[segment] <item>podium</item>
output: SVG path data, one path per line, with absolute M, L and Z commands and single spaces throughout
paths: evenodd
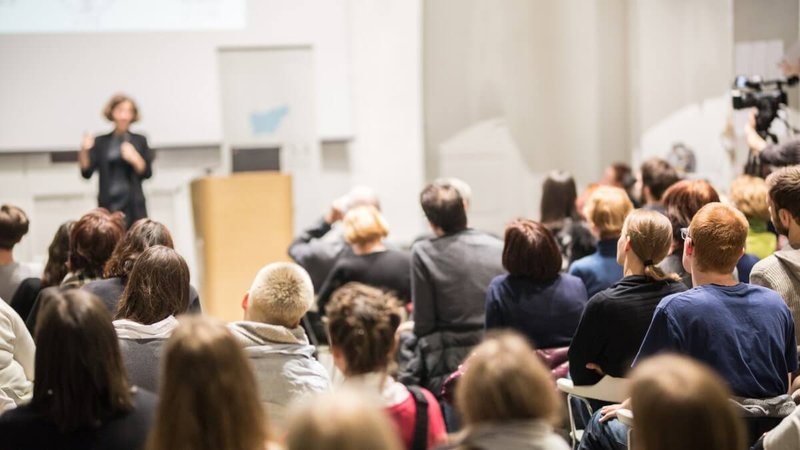
M 226 321 L 242 320 L 241 302 L 258 270 L 266 264 L 277 261 L 288 261 L 287 249 L 292 239 L 293 228 L 292 217 L 293 209 L 291 176 L 274 172 L 250 172 L 218 177 L 206 177 L 194 180 L 191 184 L 192 205 L 198 258 L 201 275 L 200 297 L 204 313 Z

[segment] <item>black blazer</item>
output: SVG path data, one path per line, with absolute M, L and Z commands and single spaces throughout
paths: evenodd
M 108 147 L 111 141 L 112 133 L 95 137 L 94 146 L 89 150 L 90 164 L 88 168 L 80 170 L 84 178 L 89 179 L 97 169 L 99 174 L 98 206 L 114 211 L 123 211 L 127 214 L 126 220 L 129 226 L 135 221 L 147 216 L 146 205 L 141 183 L 145 179 L 152 177 L 152 163 L 153 155 L 146 138 L 142 135 L 128 132 L 128 140 L 135 148 L 143 158 L 146 164 L 145 172 L 141 175 L 137 174 L 131 165 L 126 164 L 124 175 L 130 186 L 128 201 L 126 205 L 112 205 L 109 193 L 109 189 L 111 184 L 108 157 Z

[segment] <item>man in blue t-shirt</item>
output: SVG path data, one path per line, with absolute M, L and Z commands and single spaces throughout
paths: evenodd
M 791 375 L 798 367 L 794 323 L 788 307 L 777 293 L 765 288 L 738 282 L 731 273 L 744 251 L 748 225 L 742 213 L 732 207 L 718 203 L 710 203 L 699 210 L 692 220 L 685 237 L 683 265 L 692 276 L 694 288 L 682 293 L 667 296 L 659 303 L 634 363 L 655 353 L 676 351 L 706 363 L 726 381 L 735 396 L 762 399 L 788 393 Z M 604 408 L 594 416 L 581 441 L 580 449 L 607 449 L 626 448 L 626 429 L 616 421 L 610 421 L 620 404 Z M 630 408 L 629 400 L 622 404 Z

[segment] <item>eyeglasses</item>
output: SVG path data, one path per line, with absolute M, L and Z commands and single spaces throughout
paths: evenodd
M 685 227 L 683 228 L 681 228 L 680 231 L 681 239 L 685 241 L 688 238 L 690 238 L 689 233 L 689 229 Z

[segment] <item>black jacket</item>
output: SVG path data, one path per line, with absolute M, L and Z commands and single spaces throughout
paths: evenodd
M 136 149 L 143 158 L 146 164 L 145 172 L 141 175 L 137 174 L 130 164 L 125 163 L 125 169 L 117 175 L 112 175 L 108 158 L 108 148 L 111 142 L 112 133 L 95 137 L 94 146 L 89 150 L 90 164 L 88 168 L 80 170 L 84 178 L 89 179 L 95 171 L 99 172 L 98 206 L 106 208 L 112 211 L 123 211 L 126 215 L 126 222 L 130 225 L 137 220 L 147 216 L 145 197 L 142 190 L 142 180 L 150 178 L 152 174 L 152 152 L 148 145 L 147 140 L 144 136 L 133 133 L 128 133 L 126 138 Z M 112 181 L 112 176 L 123 176 L 129 184 L 129 189 L 127 198 L 120 200 L 112 199 L 109 192 Z

